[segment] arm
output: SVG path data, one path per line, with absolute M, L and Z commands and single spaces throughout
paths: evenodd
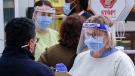
M 118 63 L 116 72 L 116 76 L 135 76 L 135 67 L 132 61 L 128 56 L 125 56 L 119 60 Z
M 48 49 L 46 47 L 46 49 L 40 56 L 40 57 L 37 62 L 39 62 L 43 64 L 46 64 L 47 66 L 47 53 Z

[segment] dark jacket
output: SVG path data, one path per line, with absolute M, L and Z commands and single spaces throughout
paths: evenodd
M 55 44 L 57 45 L 52 46 L 49 48 L 48 48 L 43 52 L 38 60 L 38 62 L 45 64 L 51 67 L 51 66 L 55 68 L 55 66 L 57 63 L 61 63 L 65 64 L 65 65 L 68 69 L 69 71 L 71 69 L 74 59 L 76 55 L 76 52 L 77 48 L 70 48 L 66 46 L 63 46 L 59 44 Z
M 5 48 L 3 52 L 2 57 L 0 59 L 0 76 L 54 76 L 54 75 L 51 69 L 48 67 L 39 63 L 34 61 L 34 58 L 33 53 L 32 55 L 29 51 L 22 48 L 8 46 L 8 47 Z
M 80 16 L 83 16 L 86 20 L 93 15 L 86 12 L 85 12 Z

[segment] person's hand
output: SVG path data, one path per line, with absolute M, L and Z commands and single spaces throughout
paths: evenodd
M 63 63 L 59 63 L 57 64 L 56 65 L 56 71 L 61 72 L 68 72 L 67 68 Z

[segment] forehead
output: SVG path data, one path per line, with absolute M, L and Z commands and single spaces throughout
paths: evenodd
M 103 33 L 104 31 L 93 28 L 87 28 L 85 29 L 86 33 L 95 33 L 93 32 L 98 33 L 100 33 L 98 32 Z
M 51 7 L 44 5 L 42 6 L 36 7 L 35 9 L 37 13 L 41 13 L 48 14 L 47 12 L 40 12 L 43 11 L 47 8 L 51 8 Z
M 70 3 L 74 1 L 75 0 L 65 0 L 65 2 Z

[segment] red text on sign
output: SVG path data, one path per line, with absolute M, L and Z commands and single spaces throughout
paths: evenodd
M 101 13 L 103 15 L 116 15 L 116 10 L 102 10 Z

